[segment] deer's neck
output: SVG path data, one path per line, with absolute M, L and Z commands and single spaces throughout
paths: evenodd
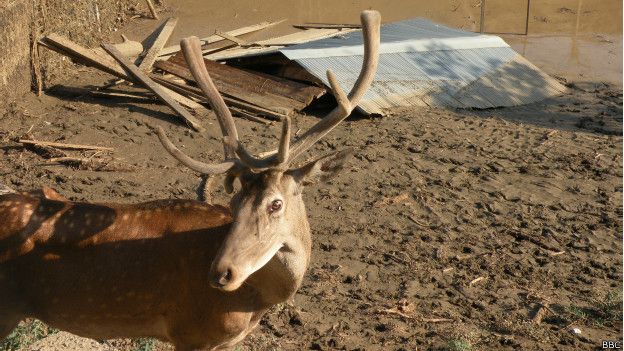
M 311 248 L 311 239 L 310 230 L 305 209 L 302 202 L 300 210 L 302 214 L 299 220 L 294 222 L 292 238 L 265 266 L 250 277 L 248 282 L 257 289 L 262 301 L 268 305 L 272 305 L 286 301 L 293 296 L 301 284 L 309 263 Z

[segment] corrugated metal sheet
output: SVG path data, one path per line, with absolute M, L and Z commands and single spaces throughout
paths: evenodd
M 427 20 L 418 18 L 382 26 L 379 65 L 375 79 L 359 106 L 364 112 L 383 114 L 383 109 L 391 107 L 421 105 L 467 108 L 485 108 L 525 104 L 558 94 L 564 90 L 563 86 L 526 61 L 499 37 L 468 32 L 439 25 Z M 361 66 L 363 49 L 361 32 L 353 32 L 343 36 L 325 39 L 285 48 L 280 50 L 287 57 L 294 60 L 328 85 L 325 73 L 328 68 L 332 70 L 345 90 L 350 89 L 356 81 Z

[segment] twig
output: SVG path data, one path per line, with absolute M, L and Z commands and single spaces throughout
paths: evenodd
M 425 323 L 439 323 L 448 322 L 452 322 L 456 321 L 454 319 L 446 318 L 423 318 L 421 321 Z
M 379 313 L 390 314 L 394 314 L 402 317 L 408 319 L 415 319 L 414 317 L 400 311 L 396 308 L 392 308 L 388 309 L 379 309 L 375 312 Z
M 48 146 L 65 149 L 88 150 L 96 150 L 113 151 L 114 149 L 109 147 L 105 147 L 88 145 L 72 144 L 68 144 L 53 142 L 42 141 L 32 140 L 20 139 L 18 143 L 44 146 Z
M 532 322 L 536 324 L 540 324 L 547 310 L 548 312 L 549 310 L 548 305 L 543 303 L 539 303 L 537 310 L 536 310 L 534 315 L 531 320 L 532 320 Z
M 427 228 L 434 229 L 440 226 L 438 225 L 432 224 L 428 224 L 422 223 L 420 222 L 411 215 L 408 216 L 408 220 L 409 219 L 416 224 L 422 227 Z
M 481 276 L 482 277 L 478 277 L 472 280 L 469 284 L 469 286 L 471 286 L 475 284 L 480 281 L 484 280 L 485 278 Z
M 158 20 L 159 18 L 157 14 L 156 10 L 151 0 L 146 0 L 147 4 L 148 7 L 151 14 L 153 18 L 154 19 Z

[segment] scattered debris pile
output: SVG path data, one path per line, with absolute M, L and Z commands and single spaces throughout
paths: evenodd
M 61 164 L 83 170 L 100 171 L 109 171 L 122 172 L 135 170 L 134 166 L 114 158 L 110 155 L 114 150 L 114 148 L 98 146 L 56 142 L 33 140 L 28 134 L 17 140 L 22 146 L 47 160 L 46 164 L 51 165 Z
M 359 110 L 368 114 L 385 114 L 385 109 L 402 106 L 442 106 L 456 108 L 488 108 L 526 104 L 562 93 L 565 88 L 518 54 L 499 37 L 463 31 L 439 25 L 427 20 L 418 18 L 382 26 L 380 54 L 380 68 L 373 84 L 359 105 Z M 204 62 L 214 83 L 234 115 L 262 123 L 267 123 L 301 111 L 326 93 L 329 85 L 325 73 L 328 68 L 336 73 L 339 83 L 348 88 L 355 84 L 363 57 L 362 34 L 358 24 L 308 24 L 294 26 L 304 30 L 284 36 L 253 42 L 242 39 L 245 34 L 261 31 L 283 21 L 258 24 L 225 32 L 217 31 L 211 36 L 201 39 Z M 207 106 L 207 101 L 192 75 L 178 45 L 164 47 L 177 22 L 177 18 L 168 18 L 142 43 L 126 40 L 119 44 L 103 44 L 97 49 L 85 48 L 57 34 L 49 34 L 38 43 L 75 60 L 115 76 L 119 79 L 90 93 L 100 97 L 151 98 L 141 94 L 110 91 L 111 87 L 127 81 L 141 86 L 170 107 L 193 129 L 200 131 L 204 128 L 191 111 Z
M 112 87 L 128 82 L 144 87 L 154 96 L 170 107 L 192 128 L 199 131 L 204 129 L 192 112 L 207 105 L 207 101 L 194 80 L 179 46 L 164 47 L 177 23 L 177 18 L 169 18 L 162 22 L 151 35 L 141 43 L 125 39 L 121 44 L 104 44 L 94 49 L 81 46 L 62 36 L 52 33 L 38 41 L 40 45 L 69 57 L 75 62 L 90 66 L 114 76 L 118 79 L 89 93 L 95 97 L 151 98 L 147 95 L 128 92 L 111 91 Z M 242 52 L 255 52 L 273 51 L 284 47 L 334 35 L 355 29 L 327 28 L 314 28 L 293 34 L 257 42 L 247 42 L 239 36 L 266 29 L 283 21 L 262 23 L 226 32 L 217 31 L 214 35 L 201 39 L 205 65 L 214 83 L 235 115 L 262 123 L 269 123 L 302 110 L 328 91 L 319 80 L 292 79 L 233 66 L 215 61 L 229 55 L 237 56 Z M 306 71 L 299 67 L 300 72 Z

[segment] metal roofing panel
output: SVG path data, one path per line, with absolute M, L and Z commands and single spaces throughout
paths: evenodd
M 381 29 L 381 40 L 380 53 L 415 52 L 424 51 L 451 50 L 496 47 L 510 47 L 500 37 L 463 31 L 441 25 L 422 18 L 417 18 L 404 21 L 383 25 Z M 284 55 L 293 60 L 305 58 L 340 56 L 362 55 L 363 51 L 362 31 L 356 31 L 343 35 L 339 34 L 333 37 L 279 49 Z
M 498 37 L 486 36 L 445 27 L 423 19 L 414 19 L 383 26 L 378 67 L 374 81 L 358 106 L 367 113 L 381 113 L 384 108 L 419 105 L 486 108 L 533 102 L 558 93 L 564 89 L 561 85 L 524 59 Z M 357 80 L 363 60 L 361 32 L 354 32 L 343 37 L 330 38 L 298 45 L 280 50 L 284 54 L 297 62 L 327 85 L 326 70 L 331 68 L 344 90 L 349 91 Z M 491 38 L 496 38 L 505 45 L 496 44 Z

